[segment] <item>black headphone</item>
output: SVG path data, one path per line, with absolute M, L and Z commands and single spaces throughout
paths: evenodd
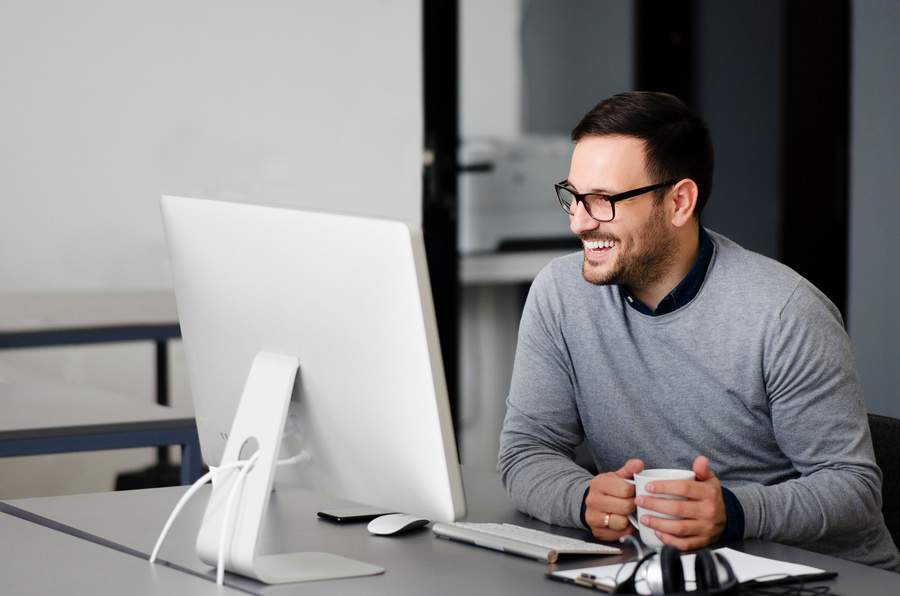
M 708 549 L 702 549 L 696 552 L 694 567 L 695 573 L 696 591 L 688 591 L 685 582 L 680 550 L 665 545 L 659 553 L 653 552 L 640 558 L 628 577 L 616 585 L 613 594 L 637 594 L 636 584 L 640 581 L 645 581 L 653 596 L 683 596 L 700 594 L 721 595 L 732 593 L 737 588 L 738 582 L 733 570 L 725 557 Z

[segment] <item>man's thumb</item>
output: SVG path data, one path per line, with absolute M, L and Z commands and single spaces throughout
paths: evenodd
M 644 464 L 642 460 L 638 459 L 629 459 L 620 469 L 615 472 L 617 476 L 628 479 L 632 478 L 634 474 L 640 473 L 644 468 Z
M 710 466 L 710 462 L 708 458 L 704 456 L 698 456 L 694 461 L 693 466 L 693 470 L 696 476 L 697 480 L 702 481 L 707 480 L 715 476 Z

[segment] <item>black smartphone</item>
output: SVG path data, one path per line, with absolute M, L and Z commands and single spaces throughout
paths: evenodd
M 336 523 L 352 523 L 369 521 L 376 518 L 393 512 L 365 506 L 358 506 L 354 507 L 348 507 L 334 508 L 316 512 L 319 517 Z

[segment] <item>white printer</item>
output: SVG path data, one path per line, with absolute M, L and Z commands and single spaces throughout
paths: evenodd
M 459 154 L 460 171 L 458 180 L 459 204 L 458 249 L 463 255 L 511 250 L 544 249 L 570 246 L 577 250 L 579 243 L 569 230 L 569 220 L 557 201 L 553 184 L 567 177 L 573 144 L 566 136 L 527 136 L 511 140 L 489 139 L 463 140 Z

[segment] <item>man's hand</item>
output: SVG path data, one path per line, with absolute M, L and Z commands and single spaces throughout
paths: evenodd
M 616 541 L 622 536 L 635 533 L 629 522 L 627 516 L 636 510 L 634 499 L 635 491 L 634 486 L 624 481 L 644 469 L 644 463 L 638 459 L 630 459 L 619 470 L 598 475 L 593 478 L 585 502 L 586 506 L 585 519 L 594 537 L 603 541 Z
M 704 547 L 716 541 L 724 531 L 726 520 L 726 511 L 720 482 L 711 470 L 709 460 L 704 456 L 698 456 L 693 462 L 693 469 L 697 480 L 655 480 L 646 486 L 647 492 L 674 495 L 686 498 L 688 500 L 672 500 L 644 495 L 635 499 L 637 505 L 645 509 L 676 516 L 683 518 L 678 520 L 665 519 L 650 515 L 644 515 L 640 520 L 642 524 L 653 529 L 662 542 L 682 550 L 691 550 Z

